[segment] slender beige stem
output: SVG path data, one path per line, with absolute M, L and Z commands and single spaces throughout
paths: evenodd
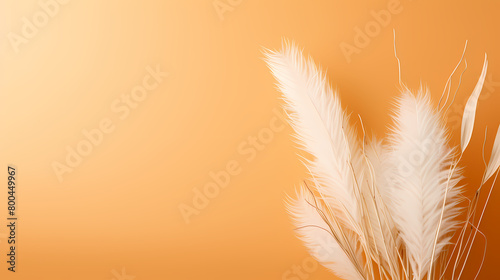
M 449 175 L 447 179 L 445 191 L 443 201 L 438 227 L 436 231 L 433 247 L 428 275 L 428 280 L 430 280 L 432 271 L 435 252 L 440 231 L 443 219 L 446 203 L 447 196 L 449 188 L 449 183 L 453 175 L 454 171 L 456 168 L 462 157 L 463 153 L 461 153 L 459 158 L 453 166 L 452 164 L 452 168 Z
M 493 182 L 489 192 L 484 206 L 483 207 L 477 226 L 474 228 L 479 228 L 480 225 L 482 221 L 485 211 L 486 208 L 488 204 L 493 190 L 498 176 L 500 170 L 499 169 L 496 173 L 495 178 Z M 460 279 L 461 276 L 465 267 L 466 263 L 472 248 L 475 238 L 477 234 L 478 230 L 475 230 L 474 233 L 472 240 L 467 253 L 466 258 L 464 261 L 464 264 L 458 277 L 457 280 Z

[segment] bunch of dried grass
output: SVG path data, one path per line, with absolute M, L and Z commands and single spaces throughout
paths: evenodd
M 433 106 L 428 91 L 421 89 L 414 93 L 400 82 L 402 91 L 396 102 L 396 107 L 392 116 L 394 123 L 386 140 L 367 139 L 363 128 L 362 142 L 349 122 L 349 117 L 342 109 L 339 99 L 328 83 L 325 74 L 293 44 L 285 42 L 281 51 L 266 51 L 266 61 L 277 81 L 277 85 L 282 94 L 290 123 L 296 133 L 295 138 L 301 148 L 311 155 L 313 159 L 303 159 L 312 177 L 298 190 L 297 197 L 288 201 L 288 209 L 297 228 L 298 234 L 317 261 L 344 279 L 443 279 L 447 270 L 453 279 L 460 279 L 477 234 L 487 202 L 482 209 L 477 220 L 478 200 L 482 187 L 495 175 L 488 196 L 488 201 L 495 183 L 500 163 L 500 129 L 498 130 L 493 149 L 481 183 L 473 199 L 469 200 L 463 196 L 460 184 L 462 167 L 458 166 L 472 135 L 477 101 L 483 86 L 488 65 L 486 57 L 480 78 L 466 105 L 461 129 L 461 147 L 450 147 L 449 134 L 445 126 L 446 104 L 450 96 L 451 75 L 437 107 Z M 460 234 L 454 244 L 449 243 L 455 231 Z M 459 216 L 464 211 L 468 212 L 464 221 Z

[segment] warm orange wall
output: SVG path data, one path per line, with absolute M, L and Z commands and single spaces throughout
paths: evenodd
M 439 97 L 448 76 L 460 57 L 465 40 L 470 40 L 466 56 L 468 65 L 450 120 L 455 126 L 459 112 L 479 76 L 485 51 L 490 56 L 487 96 L 479 104 L 475 134 L 464 160 L 469 183 L 477 183 L 483 170 L 480 152 L 485 126 L 489 127 L 488 150 L 500 118 L 500 45 L 498 12 L 500 7 L 495 1 L 456 1 L 390 0 L 376 1 L 206 0 L 164 1 L 72 0 L 56 9 L 46 24 L 19 45 L 18 54 L 9 42 L 8 32 L 21 34 L 24 16 L 31 20 L 43 10 L 35 0 L 5 0 L 0 3 L 0 132 L 0 168 L 12 163 L 18 167 L 19 224 L 18 229 L 18 273 L 6 273 L 6 226 L 0 227 L 0 279 L 119 279 L 123 267 L 126 274 L 141 279 L 281 279 L 296 265 L 310 265 L 306 251 L 294 235 L 283 205 L 285 194 L 291 194 L 306 174 L 290 136 L 291 131 L 274 113 L 281 106 L 273 79 L 262 60 L 261 47 L 278 48 L 282 37 L 293 39 L 326 68 L 333 85 L 339 89 L 343 104 L 355 115 L 361 114 L 368 130 L 381 137 L 386 129 L 391 102 L 397 94 L 397 65 L 393 55 L 392 29 L 396 28 L 398 53 L 402 63 L 402 79 L 414 89 L 422 82 L 429 86 L 435 100 Z M 479 279 L 495 279 L 498 273 L 500 191 L 493 195 L 481 229 L 488 237 L 487 259 Z M 102 120 L 112 127 L 82 160 L 59 182 L 51 164 L 65 161 L 67 145 L 73 148 L 84 141 L 82 130 L 98 129 Z M 228 169 L 232 172 L 229 184 L 217 194 L 186 224 L 179 209 L 181 204 L 192 205 L 193 193 L 214 181 L 210 175 Z M 354 45 L 355 29 L 374 23 L 371 11 L 390 10 L 393 15 L 348 62 L 340 47 L 341 43 Z M 158 66 L 169 74 L 125 115 L 121 94 L 127 95 L 149 75 L 146 68 Z M 464 279 L 472 279 L 481 260 L 483 241 L 479 237 Z M 312 267 L 302 279 L 333 279 L 325 269 Z M 0 226 L 5 220 L 6 192 L 5 188 L 0 195 Z M 252 146 L 252 138 L 260 134 L 268 143 Z M 213 4 L 225 5 L 230 8 L 219 16 Z M 453 141 L 458 140 L 459 128 L 454 126 Z

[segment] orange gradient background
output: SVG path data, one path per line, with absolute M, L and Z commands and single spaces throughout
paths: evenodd
M 49 279 L 118 279 L 123 270 L 135 279 L 281 279 L 295 265 L 301 265 L 309 255 L 295 236 L 283 202 L 306 176 L 288 126 L 272 135 L 272 139 L 251 160 L 237 149 L 269 126 L 281 104 L 273 78 L 262 59 L 262 48 L 278 49 L 283 37 L 293 40 L 327 70 L 330 81 L 338 90 L 344 107 L 355 116 L 360 115 L 369 133 L 382 138 L 390 121 L 391 103 L 398 94 L 398 68 L 393 53 L 392 29 L 396 28 L 398 54 L 402 64 L 402 79 L 411 88 L 418 88 L 421 82 L 429 88 L 436 103 L 451 72 L 460 58 L 465 40 L 469 40 L 466 56 L 468 64 L 450 118 L 453 144 L 459 143 L 458 117 L 480 74 L 485 51 L 489 56 L 489 90 L 479 103 L 474 136 L 463 160 L 469 198 L 473 193 L 484 169 L 480 153 L 487 125 L 486 151 L 490 151 L 500 115 L 500 45 L 498 13 L 500 5 L 493 1 L 396 1 L 400 11 L 348 62 L 340 47 L 342 41 L 353 45 L 356 27 L 363 28 L 374 19 L 370 11 L 385 10 L 391 1 L 307 1 L 219 0 L 69 1 L 31 38 L 15 52 L 8 38 L 10 32 L 21 34 L 24 17 L 31 19 L 41 8 L 36 0 L 3 0 L 0 4 L 0 111 L 1 123 L 0 167 L 4 170 L 4 187 L 0 192 L 0 279 Z M 103 118 L 110 118 L 116 127 L 60 183 L 52 167 L 53 161 L 64 163 L 67 146 L 74 147 L 83 140 L 82 129 L 96 129 Z M 488 238 L 486 258 L 479 279 L 498 279 L 500 240 L 499 212 L 500 192 L 495 190 L 480 228 Z M 208 173 L 220 171 L 235 160 L 242 171 L 187 223 L 178 208 L 181 204 L 192 205 L 194 191 L 213 181 Z M 17 273 L 8 272 L 6 262 L 7 164 L 17 166 L 18 225 L 17 230 Z M 112 102 L 138 85 L 147 74 L 146 67 L 157 65 L 170 75 L 122 121 L 111 109 Z M 484 239 L 479 236 L 462 279 L 473 279 L 482 259 Z M 326 269 L 319 267 L 298 279 L 336 279 Z M 229 5 L 230 9 L 219 15 L 213 3 Z M 455 87 L 462 65 L 454 80 Z

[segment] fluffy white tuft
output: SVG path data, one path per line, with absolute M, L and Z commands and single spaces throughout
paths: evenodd
M 348 118 L 341 107 L 339 99 L 328 84 L 325 76 L 315 65 L 311 59 L 305 59 L 301 51 L 294 44 L 284 43 L 282 50 L 277 52 L 271 51 L 266 52 L 266 61 L 277 81 L 277 85 L 283 96 L 291 125 L 296 132 L 295 136 L 301 147 L 313 157 L 312 161 L 305 160 L 307 165 L 316 184 L 317 190 L 333 209 L 345 226 L 361 235 L 359 224 L 361 218 L 358 204 L 360 193 L 356 180 L 362 180 L 363 173 L 361 169 L 362 160 L 356 135 L 348 122 Z
M 453 220 L 459 212 L 458 208 L 460 189 L 457 185 L 460 178 L 457 168 L 449 181 L 450 171 L 454 156 L 454 152 L 448 145 L 447 133 L 442 123 L 442 117 L 435 111 L 431 105 L 428 93 L 420 90 L 417 97 L 406 90 L 397 101 L 397 109 L 393 117 L 395 124 L 389 138 L 391 147 L 390 158 L 390 163 L 394 168 L 388 184 L 389 188 L 389 208 L 405 245 L 415 279 L 422 279 L 428 270 L 431 259 L 435 259 L 450 239 L 450 233 L 457 225 Z M 440 219 L 445 192 L 447 188 L 446 204 L 436 247 L 434 258 L 432 255 L 437 229 L 440 223 Z
M 354 248 L 349 252 L 344 251 L 343 247 L 339 246 L 338 240 L 332 232 L 328 223 L 323 219 L 327 217 L 322 215 L 328 212 L 320 203 L 316 204 L 315 199 L 311 193 L 306 188 L 301 188 L 297 195 L 297 199 L 293 200 L 289 203 L 287 208 L 292 218 L 300 239 L 304 242 L 310 253 L 319 263 L 327 268 L 343 279 L 356 280 L 365 279 L 362 275 L 362 257 L 359 248 Z M 355 243 L 354 236 L 348 236 L 349 241 Z M 360 267 L 355 267 L 357 262 Z

